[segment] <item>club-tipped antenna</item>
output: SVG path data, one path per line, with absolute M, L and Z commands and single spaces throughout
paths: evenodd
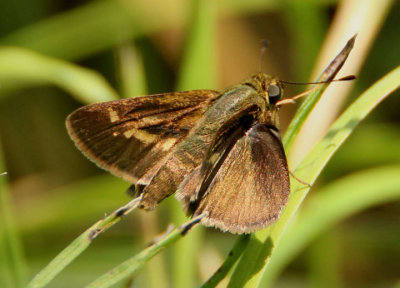
M 313 82 L 303 82 L 305 83 L 297 82 L 292 82 L 288 81 L 280 80 L 281 83 L 295 85 L 299 85 L 318 84 L 322 84 L 334 82 L 344 81 L 348 81 L 356 79 L 356 75 L 347 75 L 349 76 L 345 76 L 338 79 L 334 79 L 330 80 Z M 276 103 L 276 106 L 281 106 L 287 104 L 292 104 L 296 102 L 295 100 L 300 98 L 306 96 L 318 87 L 319 86 L 315 86 L 305 91 L 290 98 L 281 99 L 281 100 Z
M 263 62 L 265 53 L 266 53 L 267 48 L 269 45 L 269 41 L 265 39 L 264 39 L 260 41 L 262 44 L 262 46 L 260 50 L 260 56 L 259 71 L 261 74 L 262 70 Z
M 343 77 L 342 78 L 330 80 L 321 81 L 313 82 L 294 82 L 282 80 L 280 80 L 281 83 L 293 85 L 301 85 L 318 84 L 322 84 L 334 82 L 345 81 L 349 81 L 357 79 L 355 75 L 348 75 Z

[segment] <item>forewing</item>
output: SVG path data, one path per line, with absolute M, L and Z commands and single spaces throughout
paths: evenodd
M 79 108 L 68 116 L 66 124 L 69 133 L 76 145 L 85 155 L 99 166 L 124 179 L 133 183 L 147 185 L 155 174 L 165 161 L 172 148 L 185 137 L 193 126 L 218 96 L 218 92 L 210 90 L 199 90 L 195 91 L 171 93 L 137 97 L 90 105 Z
M 276 129 L 263 124 L 257 124 L 248 130 L 235 144 L 216 172 L 205 192 L 197 201 L 194 211 L 194 217 L 208 211 L 208 216 L 202 218 L 201 223 L 207 226 L 216 227 L 224 231 L 228 231 L 232 233 L 249 233 L 264 228 L 276 220 L 287 201 L 290 189 L 288 168 L 283 148 Z

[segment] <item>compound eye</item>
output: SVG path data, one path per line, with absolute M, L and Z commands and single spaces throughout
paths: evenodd
M 275 104 L 279 99 L 280 101 L 281 95 L 281 89 L 278 85 L 272 84 L 270 85 L 269 85 L 267 90 L 269 99 L 269 103 L 271 104 Z

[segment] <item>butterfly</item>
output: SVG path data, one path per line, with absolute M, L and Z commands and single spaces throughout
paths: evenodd
M 136 194 L 142 196 L 139 207 L 151 211 L 164 199 L 174 194 L 188 214 L 194 216 L 205 215 L 200 219 L 201 224 L 238 234 L 252 232 L 266 227 L 277 220 L 288 199 L 290 191 L 289 170 L 278 127 L 278 110 L 281 105 L 291 101 L 291 99 L 283 99 L 284 81 L 262 73 L 257 73 L 238 85 L 220 92 L 212 90 L 197 90 L 157 94 L 118 100 L 84 106 L 71 113 L 66 119 L 66 126 L 70 136 L 77 146 L 86 156 L 100 167 L 125 180 L 132 183 Z M 322 83 L 331 81 L 346 59 L 354 42 L 354 36 L 326 70 L 330 73 L 330 78 Z

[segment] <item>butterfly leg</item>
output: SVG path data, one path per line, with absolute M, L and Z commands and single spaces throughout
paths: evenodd
M 126 191 L 126 194 L 131 197 L 134 198 L 135 198 L 141 195 L 143 190 L 146 186 L 147 185 L 137 184 L 132 184 L 131 187 L 130 185 Z

